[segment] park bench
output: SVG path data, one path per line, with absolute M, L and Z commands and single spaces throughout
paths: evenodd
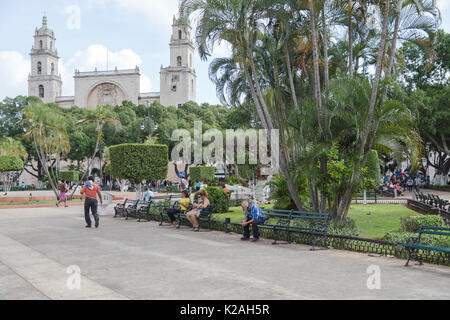
M 140 217 L 148 211 L 152 202 L 152 201 L 139 200 L 135 200 L 133 205 L 127 207 L 126 210 L 126 219 L 127 221 L 129 217 L 135 218 L 140 220 Z
M 139 220 L 139 222 L 142 217 L 148 221 L 149 221 L 153 220 L 155 213 L 155 211 L 159 213 L 165 210 L 170 207 L 172 198 L 177 196 L 171 195 L 163 195 L 161 196 L 157 196 L 152 198 L 151 200 L 151 204 L 149 208 L 146 212 L 142 212 L 141 217 Z M 152 210 L 149 209 L 152 208 Z
M 323 213 L 287 210 L 263 209 L 266 219 L 265 223 L 257 227 L 264 229 L 273 229 L 274 240 L 272 244 L 278 244 L 279 235 L 285 233 L 286 235 L 287 242 L 290 243 L 290 234 L 293 233 L 300 232 L 311 233 L 313 237 L 311 251 L 315 250 L 316 244 L 322 242 L 325 249 L 329 249 L 326 244 L 330 217 L 329 213 Z M 298 223 L 300 222 L 304 225 Z
M 125 216 L 127 207 L 131 205 L 134 205 L 135 200 L 129 200 L 128 198 L 126 199 L 125 199 L 124 203 L 115 204 L 117 205 L 114 207 L 115 213 L 114 218 L 118 216 Z
M 411 259 L 413 258 L 419 261 L 419 264 L 422 265 L 423 264 L 422 257 L 419 253 L 419 250 L 429 250 L 438 251 L 446 253 L 450 253 L 450 248 L 443 247 L 431 246 L 421 244 L 422 236 L 423 234 L 436 235 L 446 236 L 450 236 L 450 228 L 425 226 L 419 226 L 419 235 L 416 237 L 409 237 L 406 242 L 402 246 L 406 248 L 408 252 L 408 259 L 405 266 L 408 266 Z
M 202 222 L 204 222 L 208 223 L 208 229 L 211 229 L 211 220 L 213 212 L 214 205 L 211 204 L 211 205 L 204 209 L 198 218 L 199 222 L 199 229 L 200 227 Z M 186 212 L 181 212 L 178 214 L 177 221 L 178 221 L 177 225 L 177 229 L 179 229 L 180 228 L 183 221 L 188 221 L 186 216 Z
M 421 192 L 417 192 L 416 191 L 415 196 L 417 200 L 418 201 L 431 207 L 439 208 L 440 209 L 448 212 L 450 209 L 450 203 L 448 200 L 442 199 L 437 195 L 431 194 L 424 194 Z
M 174 215 L 176 216 L 177 218 L 179 214 L 184 214 L 184 216 L 186 212 L 188 212 L 193 209 L 192 203 L 189 203 L 189 206 L 187 210 L 182 210 L 180 205 L 175 200 L 172 207 L 165 207 L 160 210 L 160 219 L 159 226 L 162 226 L 164 223 L 164 221 L 169 221 L 170 223 L 170 217 L 169 219 L 168 212 L 171 210 L 175 210 L 180 211 Z
M 371 200 L 375 201 L 376 204 L 377 202 L 377 190 L 367 190 L 365 196 L 366 200 Z M 355 203 L 358 203 L 358 201 L 364 202 L 364 192 L 359 192 L 361 193 L 356 194 L 354 198 Z

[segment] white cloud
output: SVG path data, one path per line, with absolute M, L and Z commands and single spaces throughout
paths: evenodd
M 442 11 L 441 12 L 448 8 L 450 4 L 448 0 L 437 0 L 437 4 L 438 8 Z
M 20 53 L 15 51 L 0 51 L 0 99 L 4 99 L 6 97 L 14 97 L 18 95 L 28 95 L 28 86 L 27 82 L 30 69 L 30 61 Z
M 116 67 L 119 69 L 133 69 L 141 64 L 142 60 L 139 55 L 130 49 L 125 49 L 115 52 L 108 50 L 105 46 L 98 44 L 90 46 L 84 50 L 77 51 L 67 62 L 63 62 L 60 69 L 63 81 L 63 95 L 73 95 L 74 87 L 74 82 L 73 77 L 75 69 L 77 69 L 81 72 L 97 70 L 102 71 L 107 69 L 107 60 L 108 62 L 108 69 L 113 71 Z M 152 90 L 150 79 L 146 75 L 142 74 L 141 77 L 141 92 L 147 92 Z

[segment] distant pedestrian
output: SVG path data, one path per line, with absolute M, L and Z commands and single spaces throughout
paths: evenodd
M 412 178 L 410 177 L 407 182 L 408 191 L 411 192 L 412 192 L 413 184 L 414 183 Z
M 63 202 L 64 203 L 64 207 L 68 207 L 66 201 L 67 203 L 67 198 L 66 194 L 68 191 L 67 185 L 65 180 L 62 180 L 59 186 L 60 196 L 58 201 L 56 205 L 58 208 L 59 206 L 59 204 Z
M 21 187 L 22 191 L 25 191 L 26 189 L 26 184 L 23 182 L 22 181 Z
M 81 195 L 85 195 L 84 211 L 85 215 L 86 224 L 86 228 L 91 228 L 90 209 L 95 221 L 95 227 L 98 228 L 99 224 L 99 217 L 97 213 L 98 204 L 97 197 L 98 194 L 99 198 L 102 205 L 102 199 L 100 190 L 98 185 L 94 184 L 94 179 L 91 175 L 88 181 L 86 182 L 81 191 Z

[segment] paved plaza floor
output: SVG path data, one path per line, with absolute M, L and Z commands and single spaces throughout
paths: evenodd
M 10 209 L 0 210 L 0 299 L 226 299 L 443 299 L 450 299 L 450 267 L 431 265 L 404 267 L 405 260 L 385 257 L 371 257 L 366 254 L 335 250 L 310 252 L 309 246 L 296 244 L 273 246 L 269 240 L 252 243 L 239 241 L 241 235 L 203 230 L 199 233 L 192 232 L 187 227 L 177 230 L 167 226 L 160 227 L 154 222 L 138 222 L 131 220 L 115 219 L 111 216 L 101 217 L 100 229 L 86 229 L 81 207 L 60 208 Z M 380 289 L 373 287 L 375 271 L 379 270 Z

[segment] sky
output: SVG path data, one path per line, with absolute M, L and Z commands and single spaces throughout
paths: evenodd
M 0 101 L 7 96 L 27 95 L 27 80 L 30 69 L 30 60 L 29 53 L 32 47 L 35 28 L 42 26 L 42 18 L 45 13 L 48 19 L 48 25 L 55 33 L 57 50 L 60 57 L 60 70 L 63 80 L 63 96 L 70 96 L 74 94 L 73 74 L 76 68 L 81 71 L 106 70 L 108 55 L 109 69 L 131 69 L 139 66 L 141 74 L 141 92 L 159 91 L 159 72 L 162 64 L 166 68 L 169 64 L 169 47 L 172 19 L 178 8 L 178 0 L 13 0 L 0 0 Z M 212 58 L 207 61 L 201 61 L 197 53 L 195 67 L 197 75 L 197 103 L 219 104 L 214 84 L 209 80 L 208 67 L 213 58 L 226 56 L 228 52 L 227 47 L 222 45 L 215 50 Z M 437 0 L 442 16 L 441 28 L 450 33 L 450 0 Z

